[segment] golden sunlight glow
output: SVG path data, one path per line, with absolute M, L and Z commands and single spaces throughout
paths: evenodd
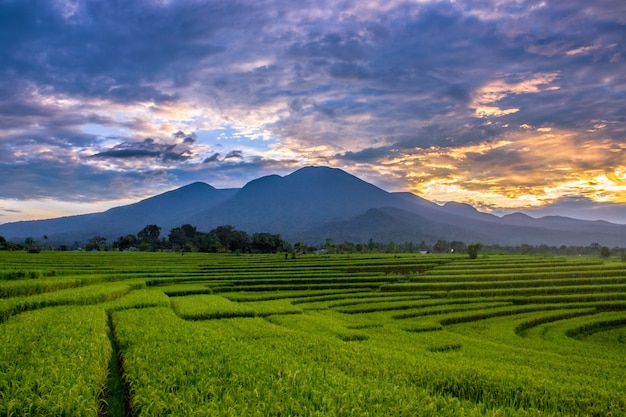
M 577 55 L 581 54 L 585 54 L 602 48 L 601 47 L 600 45 L 593 45 L 591 46 L 586 46 L 573 49 L 566 51 L 565 54 L 569 56 Z
M 499 148 L 504 148 L 511 145 L 513 142 L 506 140 L 501 140 L 496 142 L 490 143 L 482 143 L 475 145 L 471 145 L 460 147 L 452 148 L 446 151 L 448 156 L 449 155 L 455 159 L 461 160 L 466 158 L 467 154 L 473 153 L 478 154 L 485 154 Z
M 5 219 L 0 216 L 0 223 L 6 221 L 25 220 L 30 220 L 47 219 L 89 213 L 101 212 L 113 207 L 135 203 L 138 199 L 128 199 L 114 200 L 102 202 L 87 202 L 65 201 L 52 199 L 36 200 L 19 200 L 4 199 L 0 198 L 0 206 L 5 210 L 20 214 L 17 219 Z M 23 207 L 28 207 L 28 211 L 23 211 Z M 32 236 L 35 238 L 41 238 L 38 236 Z
M 475 112 L 475 117 L 483 118 L 491 116 L 495 116 L 499 117 L 518 112 L 520 110 L 519 108 L 501 109 L 495 106 L 487 106 L 481 105 L 476 107 Z
M 501 109 L 493 104 L 505 98 L 510 95 L 537 93 L 542 91 L 557 90 L 559 86 L 547 86 L 556 80 L 559 74 L 557 71 L 553 73 L 542 73 L 536 74 L 531 78 L 515 83 L 508 83 L 503 80 L 498 80 L 492 81 L 484 85 L 475 91 L 470 106 L 474 111 L 475 117 L 482 118 L 493 116 L 498 117 L 518 112 L 519 108 Z
M 410 183 L 411 190 L 425 198 L 437 202 L 456 201 L 469 203 L 484 210 L 491 208 L 518 208 L 540 206 L 562 197 L 573 196 L 584 196 L 598 202 L 626 202 L 626 147 L 611 140 L 582 139 L 573 132 L 558 130 L 554 128 L 535 129 L 529 128 L 525 131 L 506 134 L 498 141 L 493 143 L 488 142 L 454 148 L 433 147 L 424 149 L 418 149 L 410 155 L 398 156 L 389 164 L 385 164 L 385 171 L 377 169 L 383 175 L 401 177 Z M 607 172 L 606 165 L 614 167 Z
M 542 205 L 542 201 L 536 195 L 524 195 L 512 197 L 508 197 L 497 193 L 474 191 L 465 189 L 459 184 L 441 182 L 435 180 L 425 184 L 421 184 L 419 189 L 416 193 L 432 201 L 439 203 L 444 203 L 450 201 L 464 202 L 472 205 L 482 211 L 490 211 L 495 207 L 505 209 L 509 208 L 534 207 Z

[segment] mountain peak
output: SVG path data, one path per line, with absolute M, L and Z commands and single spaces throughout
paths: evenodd
M 242 189 L 248 191 L 252 189 L 267 187 L 279 182 L 284 178 L 275 174 L 265 176 L 252 180 L 245 185 Z
M 352 180 L 363 181 L 358 178 L 338 168 L 334 168 L 323 166 L 308 166 L 297 170 L 283 178 L 290 182 L 295 181 L 318 181 L 322 182 L 327 181 L 336 181 L 341 179 L 346 180 Z
M 187 185 L 180 187 L 179 190 L 186 190 L 205 189 L 215 189 L 215 187 L 211 186 L 211 185 L 204 182 L 194 182 Z
M 529 221 L 535 220 L 534 218 L 526 214 L 519 212 L 516 212 L 502 216 L 503 219 L 513 219 Z
M 326 174 L 335 173 L 339 173 L 348 174 L 343 170 L 338 168 L 334 168 L 326 166 L 307 166 L 299 169 L 295 171 L 288 175 L 289 176 L 313 175 Z

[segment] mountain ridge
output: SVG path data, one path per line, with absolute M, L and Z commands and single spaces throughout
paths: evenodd
M 148 224 L 156 224 L 162 228 L 162 237 L 166 237 L 170 229 L 185 224 L 192 224 L 202 231 L 208 231 L 218 226 L 229 224 L 248 233 L 263 232 L 278 233 L 290 242 L 306 241 L 311 244 L 319 244 L 329 237 L 338 241 L 365 242 L 369 240 L 402 242 L 406 241 L 435 243 L 438 239 L 508 245 L 531 244 L 566 245 L 585 246 L 596 243 L 608 246 L 626 246 L 626 225 L 579 220 L 558 216 L 550 216 L 536 219 L 520 212 L 500 217 L 479 211 L 470 205 L 459 203 L 448 203 L 442 206 L 411 193 L 388 192 L 340 169 L 325 167 L 303 167 L 286 176 L 270 175 L 252 180 L 241 188 L 218 189 L 206 183 L 197 182 L 127 205 L 112 208 L 104 212 L 42 220 L 7 223 L 0 225 L 0 235 L 11 240 L 47 237 L 53 242 L 73 243 L 87 240 L 95 235 L 113 239 L 129 234 L 135 234 Z

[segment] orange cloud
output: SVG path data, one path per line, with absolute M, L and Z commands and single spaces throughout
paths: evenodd
M 548 86 L 556 80 L 559 74 L 557 71 L 552 73 L 544 73 L 534 74 L 532 77 L 516 83 L 509 83 L 503 80 L 495 80 L 487 83 L 475 91 L 473 97 L 470 107 L 474 109 L 474 113 L 475 117 L 482 118 L 493 116 L 499 117 L 518 112 L 519 108 L 502 109 L 494 104 L 510 95 L 536 93 L 543 91 L 559 89 L 559 86 Z
M 398 156 L 375 169 L 383 175 L 395 177 L 409 183 L 412 190 L 418 194 L 433 201 L 464 201 L 486 209 L 493 207 L 512 208 L 539 206 L 565 196 L 585 196 L 595 201 L 614 202 L 626 202 L 626 146 L 609 139 L 597 140 L 572 132 L 553 129 L 531 129 L 505 135 L 493 144 L 488 142 L 454 148 L 432 147 L 424 149 L 418 148 L 413 153 Z

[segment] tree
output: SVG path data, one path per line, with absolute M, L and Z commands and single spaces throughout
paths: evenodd
M 250 244 L 250 238 L 248 234 L 243 231 L 235 230 L 233 234 L 232 239 L 230 243 L 229 248 L 231 252 L 239 252 L 237 253 L 245 252 L 249 252 Z
M 2 236 L 0 236 L 0 250 L 6 250 L 7 246 L 7 242 L 5 238 Z
M 332 254 L 336 253 L 336 251 L 337 249 L 335 244 L 334 243 L 332 238 L 326 238 L 324 248 L 326 249 L 327 253 Z
M 39 253 L 40 251 L 39 243 L 32 238 L 30 237 L 29 237 L 25 239 L 24 244 L 29 254 L 30 253 Z
M 445 240 L 438 240 L 433 247 L 433 251 L 436 253 L 445 253 L 449 252 L 449 245 L 447 241 Z
M 451 252 L 458 253 L 462 253 L 466 251 L 466 246 L 464 242 L 460 241 L 452 241 L 450 244 L 450 246 Z
M 483 246 L 481 243 L 473 243 L 468 245 L 467 246 L 467 252 L 469 256 L 470 259 L 476 259 L 480 250 Z
M 137 244 L 137 238 L 134 234 L 130 234 L 125 236 L 120 236 L 113 244 L 114 247 L 121 251 L 124 251 L 136 246 Z
M 95 250 L 100 251 L 105 249 L 106 247 L 106 238 L 101 236 L 95 236 L 91 238 L 90 238 L 88 243 L 87 243 L 85 248 L 87 251 L 91 251 Z
M 306 254 L 308 249 L 306 243 L 304 242 L 297 242 L 293 247 L 294 254 L 295 253 L 300 254 Z
M 157 225 L 153 224 L 145 226 L 139 233 L 138 231 L 137 237 L 141 243 L 140 248 L 143 250 L 149 250 L 154 251 L 159 245 L 159 239 L 161 228 Z
M 287 245 L 281 238 L 280 234 L 273 234 L 266 232 L 259 233 L 253 233 L 250 246 L 253 252 L 262 253 L 275 253 L 281 250 L 284 250 Z
M 602 246 L 600 250 L 600 257 L 606 259 L 610 257 L 611 255 L 610 249 L 606 246 Z
M 249 251 L 250 245 L 250 236 L 245 232 L 237 230 L 232 225 L 227 225 L 225 226 L 219 226 L 211 231 L 209 233 L 209 237 L 212 247 L 211 251 L 216 252 L 228 251 L 233 252 L 245 252 Z
M 392 241 L 388 244 L 386 253 L 397 253 L 399 248 L 397 243 L 394 242 Z
M 355 247 L 354 243 L 346 241 L 344 241 L 344 243 L 338 245 L 339 251 L 340 253 L 344 253 L 349 254 L 354 253 L 355 249 Z
M 173 250 L 188 251 L 199 250 L 205 252 L 209 251 L 206 242 L 206 233 L 197 232 L 197 228 L 189 224 L 184 225 L 170 230 L 168 237 L 168 240 Z

